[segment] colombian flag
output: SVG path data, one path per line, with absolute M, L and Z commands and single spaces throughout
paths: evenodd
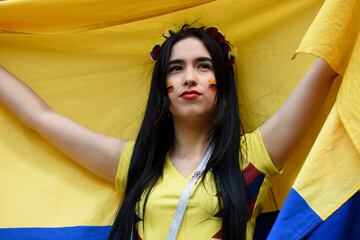
M 323 57 L 336 71 L 344 76 L 343 81 L 337 96 L 336 101 L 310 152 L 297 177 L 269 235 L 268 239 L 360 239 L 360 233 L 360 108 L 360 37 L 359 33 L 360 25 L 360 1 L 327 1 L 324 5 L 301 43 L 298 52 L 306 52 Z
M 283 175 L 273 178 L 273 187 L 264 210 L 270 214 L 282 208 L 269 235 L 270 239 L 297 239 L 309 237 L 325 239 L 347 239 L 345 233 L 360 236 L 354 227 L 359 225 L 359 218 L 360 126 L 360 86 L 359 0 L 307 0 L 293 1 L 283 0 L 271 1 L 255 0 L 249 1 L 227 0 L 218 1 L 202 0 L 140 0 L 135 2 L 128 0 L 83 0 L 79 1 L 61 0 L 2 0 L 0 4 L 0 64 L 31 87 L 56 111 L 95 131 L 129 140 L 135 139 L 146 103 L 153 63 L 148 52 L 156 45 L 163 42 L 162 36 L 167 30 L 179 28 L 185 22 L 219 27 L 234 46 L 241 112 L 246 131 L 253 130 L 276 111 L 287 98 L 313 61 L 315 55 L 324 58 L 342 76 L 337 79 L 324 107 L 303 141 L 299 143 L 298 147 L 285 167 Z M 40 239 L 75 240 L 106 239 L 121 197 L 114 189 L 113 184 L 105 182 L 73 162 L 48 143 L 35 132 L 24 126 L 0 105 L 0 240 Z M 311 53 L 306 55 L 300 54 L 294 62 L 289 60 L 301 41 L 298 52 Z M 264 229 L 265 224 L 259 223 L 258 228 Z

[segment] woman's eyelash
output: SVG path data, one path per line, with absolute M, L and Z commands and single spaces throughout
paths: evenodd
M 174 65 L 176 66 L 171 66 L 168 68 L 168 72 L 177 71 L 177 70 L 181 70 L 181 66 Z
M 201 64 L 200 63 L 199 68 L 206 68 L 211 70 L 212 68 L 213 67 L 209 64 Z
M 168 69 L 168 71 L 169 73 L 174 71 L 178 71 L 182 70 L 182 66 L 176 65 L 172 65 L 174 66 L 170 66 Z M 199 64 L 198 67 L 198 68 L 203 69 L 207 69 L 212 70 L 213 68 L 211 64 L 201 63 L 203 64 Z

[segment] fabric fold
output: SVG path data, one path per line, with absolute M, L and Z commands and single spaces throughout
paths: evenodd
M 158 16 L 193 7 L 213 1 L 214 0 L 185 0 L 180 2 L 174 0 L 166 1 L 152 0 L 136 2 L 127 0 L 117 1 L 111 0 L 107 1 L 89 0 L 76 1 L 62 0 L 55 1 L 43 0 L 37 1 L 8 1 L 0 2 L 0 31 L 12 33 L 40 33 L 44 34 L 57 33 L 67 33 L 83 31 L 118 25 Z

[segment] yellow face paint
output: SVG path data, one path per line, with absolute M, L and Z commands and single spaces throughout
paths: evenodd
M 216 85 L 216 80 L 215 79 L 211 79 L 208 81 L 209 85 L 208 85 L 210 89 L 216 91 L 217 88 L 216 87 L 217 83 Z
M 170 93 L 174 91 L 174 88 L 172 83 L 171 82 L 167 82 L 167 92 Z

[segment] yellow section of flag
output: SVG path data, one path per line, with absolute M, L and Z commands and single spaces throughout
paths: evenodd
M 236 63 L 241 110 L 246 130 L 251 131 L 277 110 L 285 100 L 311 64 L 313 58 L 302 56 L 295 61 L 288 61 L 324 1 L 318 0 L 287 1 L 283 0 L 271 1 L 240 1 L 234 0 L 212 1 L 101 1 L 97 0 L 69 1 L 29 1 L 0 1 L 0 64 L 29 85 L 55 110 L 90 128 L 103 133 L 126 139 L 134 139 L 142 116 L 147 97 L 153 63 L 149 54 L 153 46 L 163 42 L 162 34 L 171 29 L 176 29 L 185 22 L 219 27 L 236 49 Z M 0 182 L 0 227 L 43 226 L 110 225 L 119 203 L 119 197 L 112 186 L 78 166 L 50 145 L 35 132 L 26 128 L 0 105 L 0 163 L 1 167 Z M 310 149 L 335 97 L 337 90 L 335 86 L 331 95 L 319 118 L 291 158 L 284 175 L 276 178 L 274 187 L 275 199 L 269 198 L 268 210 L 280 206 Z M 344 69 L 341 64 L 334 69 Z
M 320 133 L 294 184 L 294 188 L 317 214 L 324 220 L 328 217 L 360 189 L 360 82 L 360 2 L 355 0 L 327 0 L 323 6 L 304 38 L 297 52 L 304 52 L 319 56 L 325 59 L 335 70 L 344 75 L 342 82 L 335 104 Z

